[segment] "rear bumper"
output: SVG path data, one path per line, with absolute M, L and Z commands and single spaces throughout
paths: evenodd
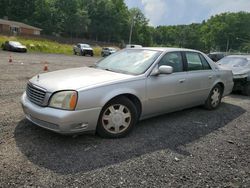
M 25 92 L 22 96 L 21 101 L 22 107 L 26 117 L 28 120 L 39 126 L 52 131 L 63 134 L 69 134 L 85 132 L 95 131 L 100 111 L 101 111 L 101 106 L 100 108 L 96 108 L 81 110 L 71 111 L 56 109 L 48 107 L 41 107 L 29 101 L 26 95 L 26 93 Z

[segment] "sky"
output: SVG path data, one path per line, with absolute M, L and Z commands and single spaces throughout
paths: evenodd
M 129 8 L 136 7 L 140 8 L 144 14 L 150 21 L 150 25 L 154 26 L 163 25 L 176 25 L 183 24 L 200 23 L 204 20 L 208 19 L 213 15 L 225 12 L 232 12 L 245 11 L 250 12 L 250 0 L 124 0 Z

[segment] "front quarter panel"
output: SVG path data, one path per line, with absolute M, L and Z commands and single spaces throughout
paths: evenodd
M 102 107 L 109 101 L 115 97 L 125 94 L 131 94 L 137 97 L 141 102 L 143 106 L 143 104 L 145 100 L 145 79 L 141 79 L 119 83 L 117 83 L 101 86 L 98 87 L 85 90 L 84 89 L 79 91 L 78 92 L 78 103 L 76 109 L 77 110 L 89 109 L 91 108 Z

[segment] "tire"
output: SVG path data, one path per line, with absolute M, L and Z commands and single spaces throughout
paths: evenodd
M 86 56 L 85 51 L 81 51 L 81 56 L 85 56 L 85 54 Z
M 250 96 L 250 82 L 247 82 L 247 83 L 244 88 L 242 92 L 244 95 L 249 96 Z
M 222 96 L 223 94 L 223 90 L 221 86 L 217 84 L 217 85 L 214 86 L 212 90 L 211 90 L 209 95 L 205 103 L 205 108 L 209 110 L 213 110 L 217 108 L 218 108 L 221 103 Z
M 98 121 L 97 130 L 97 134 L 102 137 L 107 138 L 120 138 L 125 136 L 132 131 L 132 130 L 136 123 L 138 118 L 138 114 L 137 110 L 135 106 L 128 98 L 124 97 L 120 97 L 112 100 L 105 105 L 102 110 L 99 117 Z
M 74 49 L 73 54 L 76 55 L 77 55 L 76 51 Z

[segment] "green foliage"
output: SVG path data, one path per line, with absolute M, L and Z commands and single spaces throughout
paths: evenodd
M 42 33 L 48 35 L 57 35 L 65 37 L 84 38 L 99 41 L 118 43 L 121 45 L 128 43 L 131 25 L 133 25 L 132 39 L 131 43 L 136 44 L 140 44 L 144 46 L 169 46 L 191 48 L 201 50 L 207 52 L 215 50 L 222 51 L 249 51 L 250 41 L 250 13 L 245 12 L 233 13 L 223 13 L 212 17 L 203 23 L 197 24 L 170 26 L 158 26 L 156 28 L 149 26 L 149 21 L 138 8 L 133 8 L 129 10 L 124 1 L 125 0 L 31 0 L 1 0 L 0 5 L 1 9 L 0 14 L 0 18 L 6 16 L 11 20 L 19 21 L 39 27 L 43 29 Z
M 212 51 L 238 51 L 249 52 L 250 40 L 250 13 L 242 12 L 237 13 L 223 13 L 212 17 L 208 20 L 200 24 L 181 25 L 175 26 L 160 26 L 155 29 L 153 36 L 155 45 L 166 46 L 173 46 L 189 48 L 200 50 L 207 52 Z
M 225 13 L 211 17 L 207 22 L 202 25 L 201 29 L 202 35 L 203 33 L 202 40 L 207 48 L 205 49 L 213 49 L 222 51 L 226 51 L 231 49 L 234 50 L 236 49 L 241 50 L 245 44 L 244 44 L 247 40 L 249 44 L 250 42 L 250 13 L 242 12 L 238 12 L 240 13 Z

